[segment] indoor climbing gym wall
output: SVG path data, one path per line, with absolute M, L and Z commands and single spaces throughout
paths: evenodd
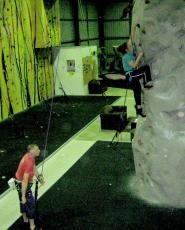
M 133 147 L 136 175 L 133 179 L 130 184 L 136 193 L 144 199 L 160 205 L 175 207 L 185 207 L 185 169 L 184 171 L 185 160 L 185 69 L 185 1 L 181 0 L 154 0 L 150 1 L 140 0 L 136 0 L 133 11 L 133 24 L 139 23 L 140 27 L 137 32 L 137 37 L 136 41 L 140 43 L 145 55 L 145 62 L 150 64 L 154 85 L 152 89 L 144 91 L 144 106 L 147 116 L 145 121 L 138 124 L 133 142 Z
M 52 53 L 51 51 L 53 46 L 59 46 L 61 43 L 60 8 L 59 6 L 60 2 L 59 0 L 48 1 L 38 0 L 1 0 L 0 3 L 0 121 L 5 119 L 14 114 L 22 111 L 33 105 L 54 95 L 54 77 L 52 63 Z

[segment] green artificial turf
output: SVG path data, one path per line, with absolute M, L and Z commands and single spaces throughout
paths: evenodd
M 8 188 L 7 181 L 10 178 L 14 175 L 20 160 L 28 144 L 35 143 L 39 145 L 41 149 L 44 149 L 49 116 L 51 104 L 51 100 L 48 100 L 26 111 L 16 115 L 12 118 L 0 123 L 0 193 L 4 192 Z M 54 98 L 52 110 L 51 123 L 49 132 L 47 150 L 49 155 L 82 128 L 96 116 L 99 114 L 103 106 L 107 104 L 110 104 L 115 101 L 118 97 L 87 96 L 70 96 L 68 97 L 58 97 Z M 38 162 L 39 162 L 43 159 L 41 156 Z
M 130 176 L 134 174 L 134 165 L 131 144 L 127 143 L 118 143 L 116 148 L 109 147 L 109 142 L 99 142 L 94 144 L 79 161 L 39 200 L 39 211 L 45 224 L 45 229 L 66 230 L 141 230 L 181 230 L 185 229 L 184 215 L 185 211 L 172 209 L 161 208 L 149 205 L 138 199 L 133 197 L 131 193 L 128 189 L 128 180 Z M 21 223 L 20 219 L 9 229 L 12 230 L 20 229 Z

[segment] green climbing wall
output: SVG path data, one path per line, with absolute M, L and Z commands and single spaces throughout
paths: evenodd
M 0 121 L 1 121 L 16 113 L 24 110 L 33 105 L 54 95 L 54 78 L 51 60 L 52 56 L 51 47 L 58 46 L 61 42 L 60 9 L 60 1 L 58 0 L 49 1 L 37 0 L 1 0 L 0 3 Z

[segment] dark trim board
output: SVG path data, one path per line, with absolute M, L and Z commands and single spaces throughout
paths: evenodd
M 119 36 L 115 37 L 105 37 L 105 40 L 116 40 L 129 39 L 129 36 Z

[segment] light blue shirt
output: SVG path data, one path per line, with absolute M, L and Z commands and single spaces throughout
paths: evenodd
M 123 55 L 122 58 L 122 62 L 125 73 L 128 73 L 134 70 L 129 64 L 129 62 L 133 61 L 134 62 L 135 62 L 135 58 L 133 54 L 134 53 L 127 53 Z

